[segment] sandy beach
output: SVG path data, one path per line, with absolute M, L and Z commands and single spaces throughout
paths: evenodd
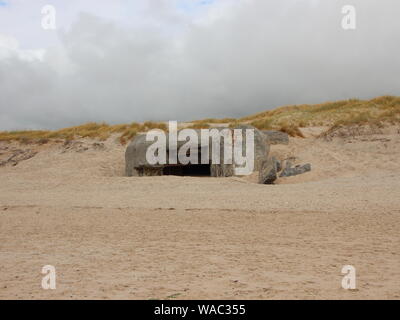
M 254 177 L 238 178 L 183 177 L 173 176 L 151 177 L 123 177 L 125 147 L 111 139 L 101 144 L 87 139 L 68 146 L 61 143 L 49 143 L 41 146 L 4 143 L 0 145 L 2 161 L 13 150 L 18 148 L 35 150 L 36 156 L 15 165 L 0 166 L 0 299 L 335 299 L 400 299 L 400 185 L 400 135 L 396 127 L 384 133 L 327 140 L 316 138 L 319 128 L 309 128 L 305 139 L 291 138 L 289 145 L 272 146 L 271 153 L 280 158 L 294 157 L 298 163 L 311 162 L 313 171 L 299 176 L 279 179 L 276 185 L 262 185 L 254 183 Z M 57 290 L 43 290 L 41 286 L 43 265 L 55 265 L 57 278 Z M 343 265 L 355 266 L 357 274 L 357 290 L 344 290 L 341 286 Z

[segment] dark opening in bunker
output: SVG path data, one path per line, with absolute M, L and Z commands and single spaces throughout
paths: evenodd
M 211 169 L 209 164 L 190 164 L 186 165 L 175 165 L 165 166 L 163 169 L 163 175 L 189 176 L 195 176 L 199 177 L 204 176 L 211 176 Z
M 211 164 L 201 164 L 201 147 L 198 147 L 195 151 L 195 155 L 198 164 L 194 164 L 190 163 L 185 165 L 180 163 L 167 165 L 163 167 L 162 172 L 163 175 L 188 176 L 203 177 L 211 177 Z M 186 153 L 186 157 L 190 157 L 190 149 L 188 149 Z M 169 157 L 169 151 L 167 154 L 167 160 Z

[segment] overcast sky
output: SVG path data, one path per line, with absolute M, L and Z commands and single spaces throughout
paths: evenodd
M 385 94 L 400 95 L 400 0 L 133 0 L 0 0 L 0 130 L 58 128 L 93 121 L 105 121 L 109 123 L 122 123 L 147 120 L 187 120 L 211 117 L 238 117 L 287 104 L 316 103 L 331 100 L 353 98 L 369 98 Z M 41 25 L 42 7 L 51 3 L 56 9 L 56 30 L 44 30 Z M 355 30 L 343 30 L 341 23 L 343 17 L 342 8 L 346 3 L 356 7 L 357 23 Z

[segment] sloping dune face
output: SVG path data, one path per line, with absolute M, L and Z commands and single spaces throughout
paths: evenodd
M 256 185 L 252 176 L 224 178 L 163 176 L 157 177 L 124 177 L 124 148 L 111 137 L 102 143 L 87 139 L 66 143 L 49 142 L 43 145 L 25 145 L 4 142 L 0 144 L 0 298 L 83 298 L 152 299 L 175 298 L 185 299 L 222 298 L 264 299 L 363 298 L 400 298 L 400 136 L 398 127 L 390 127 L 377 132 L 339 134 L 320 138 L 321 127 L 304 129 L 305 139 L 291 138 L 289 145 L 271 145 L 271 154 L 281 160 L 291 159 L 295 164 L 311 163 L 312 171 L 302 175 L 279 179 L 276 185 Z M 353 265 L 357 272 L 357 290 L 345 290 L 341 288 L 342 277 L 341 270 L 344 265 Z M 54 265 L 57 273 L 57 290 L 43 290 L 41 269 L 46 265 Z

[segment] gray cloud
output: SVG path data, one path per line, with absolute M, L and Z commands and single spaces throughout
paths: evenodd
M 148 120 L 186 120 L 208 117 L 232 117 L 241 116 L 286 104 L 310 103 L 349 98 L 366 98 L 386 94 L 398 95 L 400 87 L 400 44 L 400 22 L 397 18 L 400 8 L 400 3 L 395 0 L 353 0 L 357 13 L 357 31 L 344 31 L 341 27 L 341 8 L 347 1 L 286 1 L 244 1 L 230 10 L 211 11 L 201 22 L 194 22 L 165 4 L 161 7 L 152 6 L 147 13 L 150 23 L 146 26 L 126 26 L 87 14 L 80 15 L 68 31 L 60 34 L 60 46 L 48 48 L 42 60 L 21 58 L 17 51 L 0 60 L 0 130 L 35 128 L 56 128 L 91 121 L 103 121 L 114 123 Z

